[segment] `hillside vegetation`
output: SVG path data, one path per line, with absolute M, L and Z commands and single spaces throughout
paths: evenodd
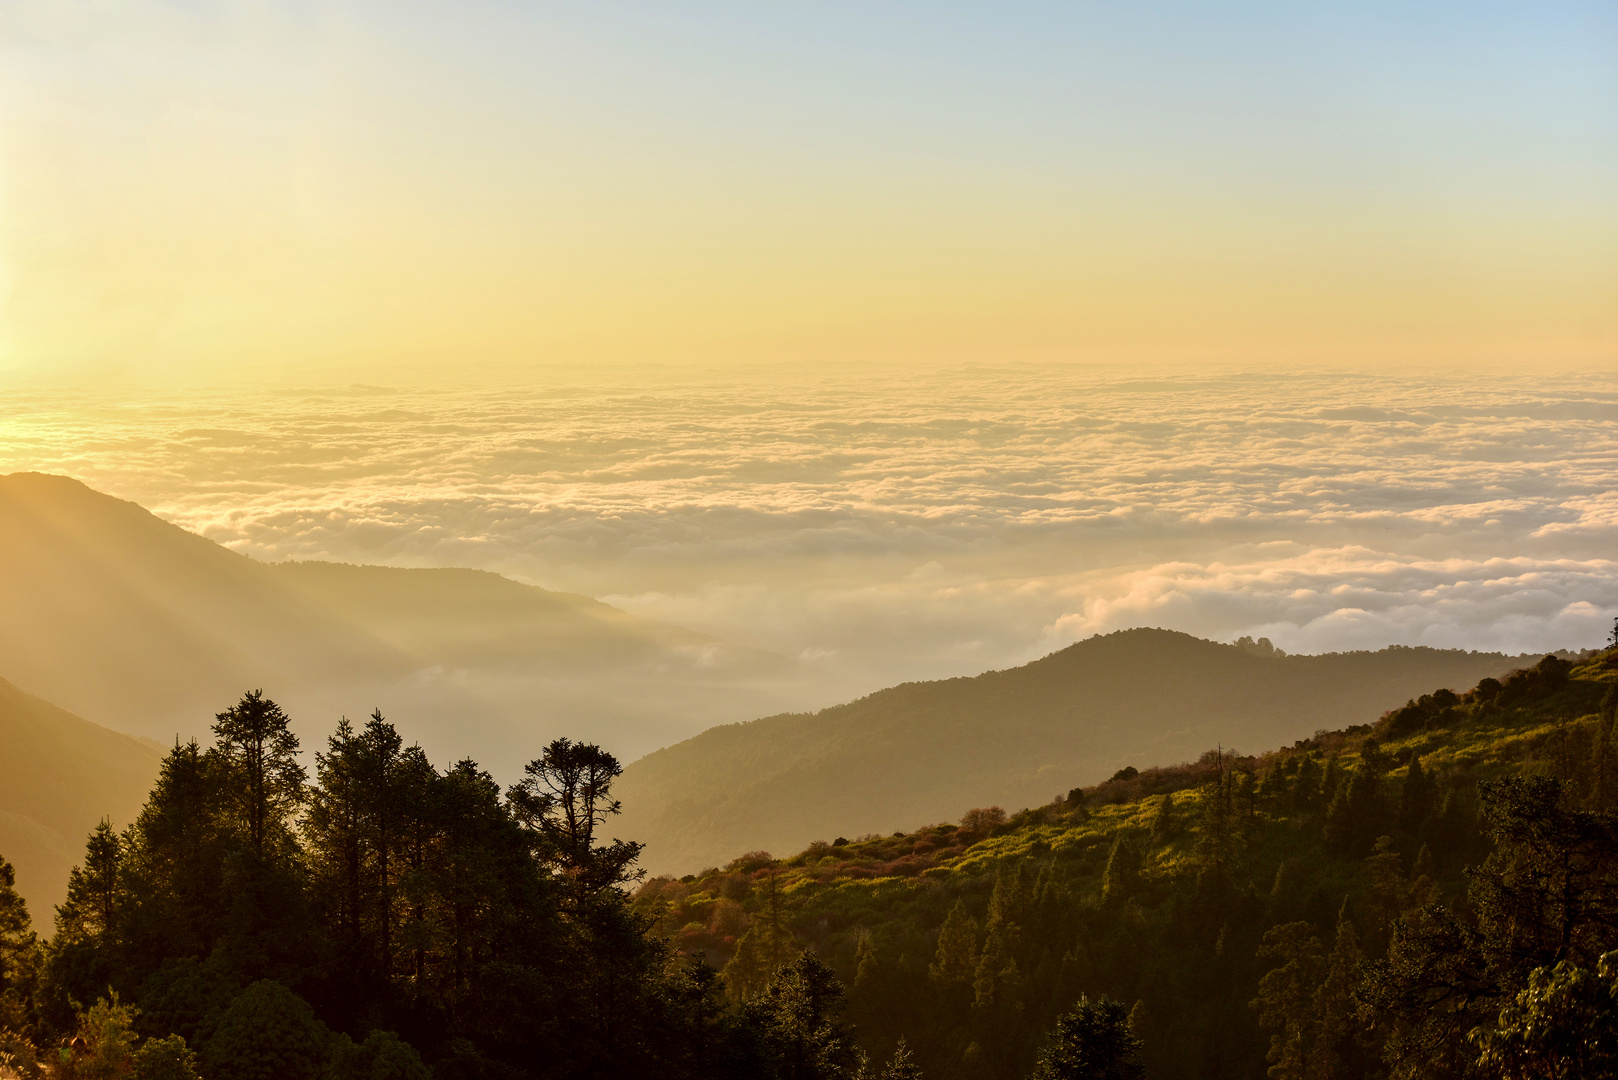
M 752 849 L 797 850 L 814 839 L 914 826 L 956 815 L 962 805 L 1036 805 L 1079 784 L 1092 784 L 1123 766 L 1183 760 L 1220 743 L 1254 751 L 1282 745 L 1320 730 L 1361 722 L 1435 687 L 1466 688 L 1533 658 L 1401 646 L 1374 652 L 1297 656 L 1207 641 L 1165 630 L 1137 629 L 1091 638 L 1022 667 L 965 678 L 902 685 L 814 714 L 782 715 L 712 730 L 629 764 L 620 786 L 626 808 L 622 829 L 646 844 L 646 866 L 655 873 L 685 873 Z
M 1188 765 L 1133 769 L 1011 816 L 993 807 L 972 810 L 959 821 L 890 835 L 830 836 L 783 860 L 758 851 L 699 874 L 646 881 L 635 902 L 680 949 L 720 967 L 734 995 L 756 992 L 783 959 L 810 947 L 849 985 L 849 1015 L 873 1057 L 892 1053 L 901 1037 L 929 1079 L 1025 1077 L 1058 1017 L 1084 996 L 1123 1002 L 1149 1077 L 1343 1078 L 1472 1076 L 1481 1051 L 1467 1033 L 1493 1025 L 1535 968 L 1568 960 L 1591 986 L 1600 953 L 1618 946 L 1618 758 L 1612 747 L 1618 651 L 1577 664 L 1554 657 L 1459 695 L 1440 689 L 1366 724 L 1314 735 L 1262 756 L 1237 756 L 1212 748 Z M 1475 1075 L 1596 1075 L 1492 1068 Z M 1615 1022 L 1601 983 L 1594 1015 Z M 1165 669 L 1152 685 L 1176 682 Z
M 700 874 L 635 883 L 638 843 L 607 838 L 620 764 L 598 746 L 553 740 L 505 791 L 470 759 L 439 769 L 378 713 L 360 727 L 341 721 L 307 771 L 285 712 L 255 691 L 215 717 L 212 746 L 174 745 L 133 825 L 92 829 L 48 934 L 32 928 L 10 864 L 0 857 L 0 1074 L 11 1080 L 619 1080 L 956 1080 L 1270 1076 L 1275 1080 L 1455 1080 L 1612 1075 L 1618 1061 L 1618 759 L 1611 745 L 1618 699 L 1618 651 L 1570 660 L 1554 656 L 1459 694 L 1438 688 L 1368 723 L 1320 733 L 1256 757 L 1214 749 L 1180 766 L 1123 769 L 1009 817 L 992 805 L 917 831 L 825 839 L 784 860 L 753 851 Z

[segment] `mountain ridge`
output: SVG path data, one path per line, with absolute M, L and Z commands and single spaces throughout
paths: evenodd
M 150 742 L 94 724 L 0 678 L 0 811 L 0 853 L 17 867 L 17 887 L 41 922 L 66 895 L 68 871 L 82 859 L 85 835 L 104 817 L 120 828 L 133 821 L 158 773 L 162 750 Z
M 954 679 L 901 684 L 816 713 L 783 714 L 716 728 L 630 763 L 619 786 L 626 807 L 620 830 L 647 843 L 646 861 L 653 872 L 688 872 L 752 849 L 797 849 L 818 838 L 904 828 L 953 817 L 963 805 L 1038 805 L 1073 786 L 1095 782 L 1119 767 L 1144 762 L 1187 760 L 1220 743 L 1261 751 L 1324 728 L 1368 720 L 1435 685 L 1469 685 L 1530 658 L 1403 646 L 1372 652 L 1269 657 L 1172 631 L 1139 628 L 1087 639 L 1023 666 Z
M 339 563 L 265 563 L 240 554 L 68 477 L 14 472 L 0 479 L 0 673 L 62 707 L 106 726 L 159 740 L 205 735 L 213 714 L 250 688 L 262 688 L 287 708 L 298 729 L 317 739 L 338 715 L 409 714 L 426 747 L 449 761 L 472 755 L 507 776 L 557 734 L 589 737 L 628 758 L 695 733 L 713 720 L 756 716 L 817 694 L 814 672 L 785 658 L 638 617 L 591 598 L 541 589 L 487 571 L 359 566 Z

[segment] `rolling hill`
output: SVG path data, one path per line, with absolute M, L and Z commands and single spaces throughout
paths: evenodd
M 626 809 L 614 832 L 647 843 L 643 863 L 654 873 L 682 873 L 722 863 L 749 849 L 798 850 L 811 841 L 908 828 L 958 817 L 964 806 L 1037 806 L 1077 785 L 1094 783 L 1123 767 L 1190 760 L 1218 744 L 1258 753 L 1324 729 L 1365 722 L 1436 686 L 1465 687 L 1519 665 L 1530 658 L 1407 647 L 1317 656 L 1267 656 L 1169 631 L 1137 629 L 1092 638 L 1022 667 L 965 678 L 902 685 L 814 714 L 789 714 L 715 728 L 630 764 L 617 787 Z
M 813 675 L 788 660 L 635 617 L 585 597 L 551 592 L 481 571 L 367 567 L 325 563 L 269 564 L 248 558 L 66 477 L 21 472 L 0 478 L 0 674 L 99 724 L 164 741 L 206 733 L 213 714 L 257 686 L 286 706 L 305 737 L 324 737 L 339 714 L 362 716 L 376 706 L 406 722 L 436 759 L 476 758 L 505 779 L 550 738 L 564 734 L 600 742 L 627 759 L 724 721 L 754 717 L 799 700 Z
M 37 926 L 49 928 L 51 908 L 65 898 L 69 869 L 82 859 L 86 834 L 105 816 L 119 829 L 129 824 L 142 806 L 158 772 L 161 750 L 157 745 L 95 725 L 0 679 L 0 854 L 17 868 L 19 891 L 28 902 Z

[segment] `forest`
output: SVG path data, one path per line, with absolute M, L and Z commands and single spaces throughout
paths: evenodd
M 642 879 L 638 843 L 610 837 L 619 762 L 595 745 L 553 741 L 506 791 L 472 760 L 439 770 L 378 712 L 359 728 L 343 721 L 307 771 L 283 710 L 256 691 L 216 717 L 212 745 L 176 744 L 139 818 L 121 833 L 105 823 L 91 834 L 49 931 L 33 922 L 0 860 L 0 1076 L 159 1080 L 456 1080 L 573 1077 L 937 1078 L 1204 1077 L 1560 1077 L 1612 1075 L 1618 1063 L 1618 758 L 1611 745 L 1618 688 L 1618 648 L 1572 661 L 1555 656 L 1460 694 L 1438 689 L 1380 718 L 1255 756 L 1216 746 L 1192 764 L 1134 768 L 1011 815 L 991 806 L 912 832 L 826 839 L 787 859 L 756 851 L 696 875 Z

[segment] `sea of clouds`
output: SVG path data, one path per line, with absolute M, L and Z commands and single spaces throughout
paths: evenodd
M 981 366 L 924 373 L 844 370 L 776 379 L 654 376 L 466 389 L 361 386 L 251 393 L 242 389 L 131 395 L 89 390 L 15 390 L 0 400 L 0 471 L 64 472 L 254 557 L 490 568 L 550 588 L 591 594 L 635 612 L 797 658 L 826 672 L 822 696 L 1018 664 L 1095 633 L 1148 624 L 1219 639 L 1263 635 L 1287 651 L 1319 652 L 1406 643 L 1519 652 L 1598 645 L 1618 613 L 1618 375 L 1214 374 L 1148 377 L 1091 369 Z

